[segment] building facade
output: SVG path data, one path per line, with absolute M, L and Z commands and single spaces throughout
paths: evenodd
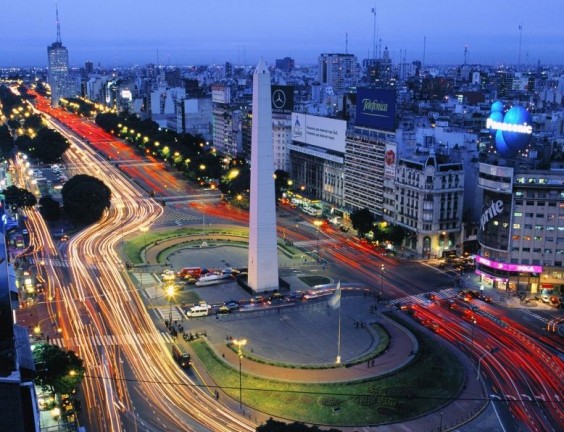
M 421 157 L 401 158 L 398 162 L 396 173 L 393 202 L 394 201 L 395 223 L 407 229 L 409 233 L 404 246 L 426 257 L 440 257 L 455 252 L 461 253 L 462 242 L 461 238 L 464 184 L 464 166 L 460 163 L 443 162 L 431 151 L 428 156 Z
M 329 53 L 327 54 L 321 54 L 318 60 L 318 80 L 320 84 L 330 86 L 335 94 L 343 94 L 347 88 L 358 83 L 360 72 L 357 57 L 352 54 Z
M 561 295 L 564 287 L 564 173 L 559 170 L 528 170 L 484 164 L 480 164 L 479 171 L 480 175 L 479 183 L 484 195 L 478 238 L 481 249 L 476 259 L 478 272 L 481 276 L 483 284 L 524 292 Z

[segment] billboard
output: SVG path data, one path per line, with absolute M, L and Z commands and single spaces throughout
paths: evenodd
M 302 143 L 316 146 L 325 149 L 341 153 L 345 153 L 346 126 L 347 121 L 292 112 L 292 140 Z
M 212 102 L 217 103 L 223 104 L 227 104 L 231 103 L 231 91 L 230 87 L 220 84 L 213 84 L 212 87 Z
M 395 179 L 397 159 L 396 144 L 387 142 L 385 147 L 384 162 L 384 177 L 388 179 Z
M 289 114 L 293 111 L 294 105 L 294 90 L 292 86 L 271 85 L 272 107 L 272 113 Z
M 356 125 L 392 131 L 395 130 L 396 90 L 364 88 L 360 87 L 357 91 L 356 114 Z
M 495 192 L 487 190 L 484 190 L 482 211 L 478 233 L 478 241 L 483 245 L 493 249 L 502 250 L 507 251 L 509 246 L 509 238 L 511 217 L 512 195 Z

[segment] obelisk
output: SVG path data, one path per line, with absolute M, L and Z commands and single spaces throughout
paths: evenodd
M 248 284 L 254 292 L 271 291 L 277 289 L 279 284 L 278 275 L 278 263 L 275 200 L 274 171 L 272 127 L 271 84 L 269 70 L 262 59 L 254 70 L 253 81 L 252 125 L 251 160 L 250 199 L 249 231 Z

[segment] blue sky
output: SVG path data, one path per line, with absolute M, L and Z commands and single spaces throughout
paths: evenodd
M 521 64 L 564 64 L 564 0 L 496 0 L 298 0 L 58 0 L 62 42 L 69 50 L 69 58 L 71 66 L 81 66 L 88 60 L 106 67 L 153 63 L 158 59 L 161 65 L 222 63 L 228 60 L 235 64 L 255 64 L 261 56 L 271 65 L 278 58 L 292 56 L 300 66 L 315 63 L 321 52 L 345 52 L 348 33 L 348 52 L 358 55 L 359 60 L 373 55 L 374 16 L 371 11 L 376 6 L 377 41 L 381 39 L 382 48 L 388 46 L 394 62 L 400 61 L 400 51 L 407 61 L 422 60 L 425 40 L 425 64 L 459 64 L 464 62 L 464 46 L 468 46 L 468 62 L 487 64 L 517 64 L 519 59 L 519 25 L 522 24 Z M 2 15 L 0 29 L 0 66 L 47 66 L 46 47 L 56 39 L 55 0 L 5 0 L 0 8 Z

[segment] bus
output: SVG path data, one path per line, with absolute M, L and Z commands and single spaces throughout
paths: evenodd
M 304 213 L 305 213 L 311 216 L 321 216 L 323 210 L 315 208 L 314 207 L 304 206 L 302 209 Z
M 182 368 L 186 368 L 190 367 L 191 363 L 191 358 L 190 354 L 181 349 L 178 345 L 173 345 L 172 348 L 172 354 L 174 359 Z

